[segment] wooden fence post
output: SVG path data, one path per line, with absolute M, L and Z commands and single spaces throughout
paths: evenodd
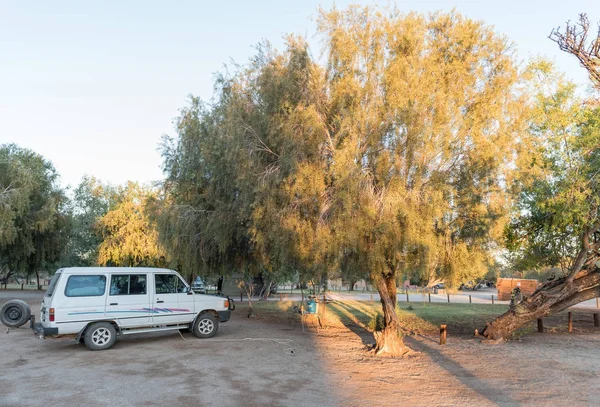
M 599 319 L 600 314 L 596 313 L 593 314 L 594 323 L 594 327 L 600 327 L 600 317 Z
M 494 306 L 494 295 L 491 295 L 492 306 L 493 304 Z
M 472 303 L 472 297 L 473 296 L 469 295 L 469 303 Z
M 244 293 L 240 292 L 240 302 L 243 302 L 243 294 Z
M 539 333 L 543 333 L 544 332 L 543 319 L 539 318 L 538 320 L 537 318 L 538 331 Z
M 370 301 L 373 302 L 373 294 L 371 294 L 370 297 Z
M 431 293 L 428 293 L 429 304 L 430 302 L 431 304 Z
M 572 331 L 572 312 L 568 312 L 568 332 L 571 333 Z
M 409 302 L 409 298 L 408 289 L 406 292 L 406 298 L 407 304 Z
M 445 324 L 441 324 L 443 325 L 440 325 L 440 345 L 445 345 L 446 343 L 446 339 L 447 327 Z
M 450 296 L 451 295 L 447 294 L 447 302 L 450 303 Z

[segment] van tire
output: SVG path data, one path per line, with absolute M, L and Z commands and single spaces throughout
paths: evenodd
M 84 336 L 84 343 L 91 351 L 104 350 L 112 347 L 116 340 L 117 332 L 114 326 L 108 322 L 99 322 L 91 325 L 86 329 Z
M 16 300 L 11 300 L 5 303 L 0 310 L 0 322 L 4 325 L 8 327 L 17 328 L 22 326 L 30 319 L 31 315 L 31 310 L 28 304 L 22 300 L 14 299 Z
M 209 313 L 203 313 L 199 315 L 194 324 L 192 330 L 195 336 L 202 338 L 209 338 L 214 337 L 218 329 L 218 321 L 213 314 Z

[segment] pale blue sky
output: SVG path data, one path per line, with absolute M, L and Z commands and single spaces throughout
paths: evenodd
M 308 36 L 313 55 L 320 55 L 320 42 L 315 35 L 313 18 L 319 5 L 329 8 L 334 2 L 322 0 L 284 1 L 89 1 L 0 1 L 0 143 L 13 142 L 36 151 L 52 161 L 60 174 L 63 185 L 76 185 L 86 173 L 115 184 L 131 180 L 146 182 L 161 179 L 160 158 L 157 148 L 161 134 L 175 135 L 173 121 L 191 93 L 206 99 L 211 97 L 214 74 L 232 60 L 243 64 L 254 52 L 253 46 L 263 39 L 268 39 L 279 48 L 286 32 Z M 579 84 L 587 84 L 587 77 L 573 58 L 559 51 L 557 46 L 547 38 L 552 28 L 577 18 L 578 13 L 586 12 L 592 21 L 600 21 L 600 0 L 546 1 L 534 0 L 482 1 L 425 1 L 400 1 L 396 3 L 401 10 L 431 11 L 456 9 L 467 16 L 487 22 L 514 41 L 522 61 L 534 55 L 544 55 L 556 61 L 560 69 Z M 351 3 L 373 4 L 373 1 L 336 1 L 340 9 Z

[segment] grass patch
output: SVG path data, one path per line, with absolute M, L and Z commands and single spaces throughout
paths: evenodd
M 506 311 L 508 305 L 429 303 L 425 304 L 413 303 L 409 304 L 399 303 L 397 311 L 400 324 L 404 329 L 417 333 L 427 333 L 431 334 L 439 331 L 439 324 L 446 324 L 450 333 L 472 335 L 475 328 L 481 329 L 486 323 L 491 321 Z M 359 327 L 368 331 L 372 330 L 373 322 L 381 312 L 381 305 L 376 302 L 346 300 L 344 301 L 335 301 L 323 307 L 323 304 L 319 304 L 319 315 L 324 326 L 337 327 Z M 285 301 L 255 301 L 253 305 L 253 309 L 261 319 L 268 319 L 276 321 L 290 321 L 299 320 L 300 316 L 293 312 L 294 305 L 299 306 L 299 302 Z M 238 310 L 247 310 L 247 303 L 237 304 Z M 413 309 L 408 309 L 409 305 Z
M 476 328 L 480 330 L 484 327 L 486 322 L 490 322 L 503 313 L 508 309 L 508 305 L 498 304 L 499 305 L 483 304 L 458 304 L 446 303 L 410 304 L 413 310 L 407 310 L 408 305 L 404 303 L 400 307 L 403 313 L 410 313 L 422 320 L 428 322 L 435 330 L 439 330 L 439 325 L 446 324 L 448 328 L 449 332 L 454 332 L 468 334 L 473 334 Z

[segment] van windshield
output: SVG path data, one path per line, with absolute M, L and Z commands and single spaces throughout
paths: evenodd
M 50 282 L 47 290 L 45 296 L 49 297 L 52 296 L 53 293 L 56 287 L 58 281 L 61 275 L 61 273 L 60 272 L 56 272 L 54 276 L 52 278 Z

